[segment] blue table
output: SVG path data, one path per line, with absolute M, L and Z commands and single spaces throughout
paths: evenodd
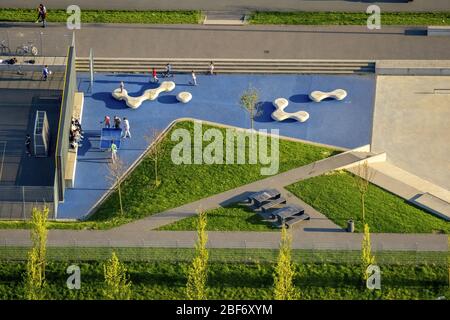
M 120 150 L 121 140 L 122 131 L 121 129 L 111 128 L 102 128 L 101 132 L 100 143 L 100 148 L 101 150 L 110 149 L 113 140 L 116 145 L 118 150 L 119 148 Z

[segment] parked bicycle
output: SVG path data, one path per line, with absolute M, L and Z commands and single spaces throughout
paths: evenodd
M 30 41 L 29 40 L 28 44 L 24 44 L 21 46 L 17 47 L 16 51 L 16 55 L 24 56 L 26 55 L 30 55 L 37 56 L 38 54 L 38 50 L 36 46 Z
M 0 55 L 9 55 L 11 54 L 11 50 L 10 50 L 9 46 L 6 45 L 6 40 L 1 40 L 0 43 Z

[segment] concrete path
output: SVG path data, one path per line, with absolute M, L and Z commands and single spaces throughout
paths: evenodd
M 194 247 L 197 236 L 195 231 L 151 231 L 144 233 L 131 233 L 124 234 L 120 237 L 113 237 L 109 231 L 85 231 L 51 230 L 49 233 L 48 246 L 77 247 L 179 247 Z M 373 251 L 448 251 L 448 240 L 447 235 L 413 234 L 371 234 L 372 247 Z M 296 231 L 293 234 L 293 242 L 292 247 L 296 249 L 331 250 L 359 250 L 363 234 L 351 233 L 310 232 Z M 280 233 L 276 232 L 208 232 L 208 247 L 213 248 L 264 248 L 275 249 L 279 247 Z M 0 235 L 0 246 L 30 246 L 30 234 L 28 230 L 1 230 Z
M 429 37 L 421 35 L 411 35 L 411 30 L 417 30 L 419 27 L 384 27 L 380 30 L 371 31 L 362 26 L 216 26 L 192 25 L 84 24 L 76 34 L 77 55 L 81 57 L 89 56 L 89 49 L 93 48 L 95 57 L 131 57 L 202 58 L 210 59 L 219 58 L 275 59 L 357 59 L 366 60 L 389 59 L 448 59 L 450 48 L 448 37 Z M 8 24 L 2 23 L 0 27 L 0 39 L 9 39 L 11 49 L 30 40 L 35 43 L 43 54 L 49 56 L 64 56 L 71 40 L 72 32 L 62 24 L 51 24 L 45 29 L 37 27 L 34 23 L 22 23 Z
M 379 1 L 363 0 L 358 1 L 346 0 L 280 0 L 276 1 L 270 0 L 188 0 L 178 1 L 156 0 L 131 0 L 127 1 L 119 0 L 79 0 L 75 2 L 72 0 L 48 0 L 44 2 L 49 9 L 56 8 L 60 8 L 64 9 L 71 4 L 77 4 L 83 9 L 103 9 L 144 10 L 193 10 L 240 11 L 352 11 L 365 11 L 368 6 L 374 4 L 378 5 L 384 11 L 441 11 L 450 10 L 450 3 L 446 0 L 416 0 L 412 2 L 408 2 L 404 0 Z M 36 5 L 28 0 L 2 0 L 0 6 L 6 8 L 29 8 Z

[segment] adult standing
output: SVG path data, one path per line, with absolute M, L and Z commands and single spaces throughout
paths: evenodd
M 117 146 L 114 141 L 115 140 L 111 140 L 111 157 L 113 164 L 116 160 L 117 158 Z
M 157 77 L 157 73 L 155 68 L 153 68 L 152 71 L 152 80 L 154 83 L 158 83 L 159 81 L 159 79 Z
M 120 129 L 121 121 L 120 116 L 119 118 L 116 114 L 116 116 L 114 116 L 114 128 L 119 129 Z
M 103 123 L 105 128 L 110 128 L 110 117 L 107 115 L 105 115 L 104 120 L 100 123 Z
M 124 83 L 125 82 L 121 81 L 119 86 L 120 88 L 120 93 L 123 93 L 124 87 L 125 89 Z
M 130 127 L 129 121 L 125 116 L 123 119 L 123 133 L 122 137 L 125 138 L 131 138 Z
M 46 64 L 42 70 L 42 78 L 45 82 L 47 79 L 49 74 L 51 74 L 51 70 L 50 72 L 47 65 Z
M 213 62 L 214 61 L 211 61 L 209 67 L 209 73 L 210 75 L 214 75 L 214 70 L 215 66 Z
M 169 63 L 167 63 L 165 68 L 165 72 L 164 77 L 168 77 L 172 76 L 172 65 Z
M 195 86 L 197 86 L 196 74 L 195 74 L 194 70 L 192 70 L 191 75 L 192 80 L 191 84 Z
M 26 152 L 29 157 L 32 155 L 31 146 L 31 138 L 29 134 L 26 134 L 25 142 Z

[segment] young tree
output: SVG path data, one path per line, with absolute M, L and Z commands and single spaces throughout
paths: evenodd
M 375 264 L 375 256 L 372 255 L 371 248 L 371 243 L 369 226 L 368 224 L 364 224 L 364 231 L 362 243 L 362 253 L 361 251 L 362 257 L 361 255 L 362 262 L 363 280 L 367 280 L 368 276 L 366 272 L 368 266 L 372 264 Z
M 105 298 L 111 300 L 130 300 L 131 296 L 131 283 L 128 278 L 127 274 L 127 270 L 125 266 L 120 262 L 115 252 L 113 252 L 111 257 L 104 265 L 104 269 L 105 287 L 103 291 Z
M 243 93 L 240 98 L 240 104 L 243 108 L 247 109 L 250 114 L 251 127 L 252 133 L 254 129 L 254 119 L 256 111 L 257 104 L 259 99 L 259 93 L 257 89 L 251 86 L 249 86 Z
M 115 161 L 108 163 L 108 170 L 109 174 L 107 176 L 108 180 L 110 180 L 113 186 L 117 189 L 119 198 L 120 212 L 120 216 L 123 217 L 124 215 L 122 196 L 121 189 L 122 181 L 122 177 L 126 171 L 126 167 L 122 160 L 121 160 L 118 156 Z
M 46 248 L 48 232 L 47 226 L 49 209 L 46 207 L 42 210 L 33 207 L 31 219 L 31 235 L 32 247 L 28 254 L 28 258 L 25 275 L 25 298 L 29 300 L 40 300 L 45 298 L 45 277 L 46 255 Z
M 361 204 L 362 216 L 362 220 L 364 226 L 365 223 L 365 199 L 370 187 L 370 183 L 374 176 L 374 171 L 370 170 L 367 160 L 363 163 L 358 165 L 358 173 L 355 177 L 355 184 L 360 194 Z
M 159 178 L 158 171 L 158 167 L 159 161 L 164 152 L 164 146 L 162 142 L 162 139 L 159 139 L 162 132 L 162 131 L 156 129 L 152 129 L 149 134 L 145 136 L 145 138 L 149 145 L 151 145 L 151 146 L 148 152 L 148 156 L 151 158 L 154 163 L 155 183 L 156 188 L 160 185 L 161 181 Z
M 280 248 L 274 275 L 274 300 L 293 300 L 298 298 L 298 292 L 297 292 L 293 282 L 295 275 L 295 266 L 291 258 L 291 251 L 292 235 L 287 231 L 286 227 L 282 226 L 281 235 Z
M 196 245 L 196 254 L 188 271 L 186 291 L 188 299 L 193 300 L 206 300 L 207 265 L 208 261 L 208 252 L 206 248 L 207 240 L 206 226 L 207 224 L 206 212 L 202 210 L 199 210 L 198 214 L 197 231 L 198 237 Z

